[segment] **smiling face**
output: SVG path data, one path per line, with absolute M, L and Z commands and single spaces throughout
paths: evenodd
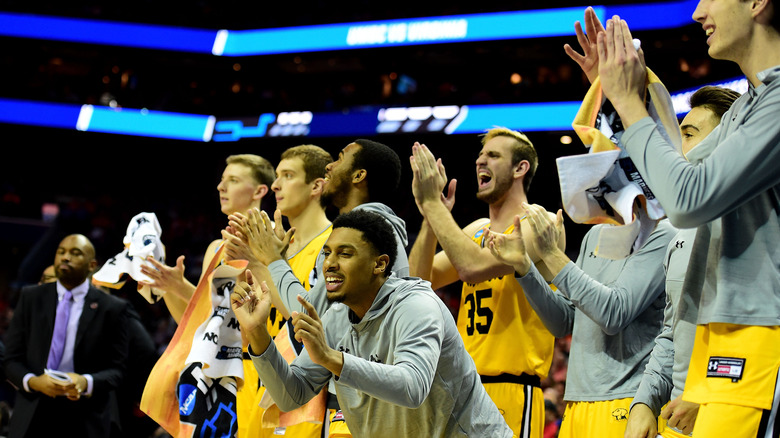
M 711 110 L 703 106 L 699 106 L 692 109 L 685 117 L 680 125 L 682 137 L 682 149 L 684 156 L 707 136 L 711 132 L 716 128 L 720 121 L 716 114 Z
M 496 136 L 486 142 L 482 149 L 476 162 L 477 182 L 478 180 L 477 198 L 489 204 L 492 204 L 500 199 L 507 193 L 514 183 L 514 166 L 512 164 L 512 145 L 515 140 L 505 136 Z
M 385 269 L 387 265 L 387 256 L 378 254 L 378 252 L 371 244 L 364 240 L 362 232 L 352 228 L 341 227 L 334 229 L 323 248 L 325 259 L 323 266 L 326 288 L 327 299 L 332 302 L 342 302 L 354 310 L 358 308 L 368 309 L 376 293 L 383 282 Z
M 54 269 L 57 279 L 69 290 L 79 285 L 85 281 L 96 266 L 94 247 L 88 239 L 82 235 L 71 235 L 64 238 L 58 247 L 55 256 L 54 265 Z
M 325 183 L 322 196 L 326 199 L 326 204 L 330 204 L 338 207 L 342 206 L 342 198 L 350 191 L 352 184 L 354 156 L 359 150 L 361 146 L 356 143 L 351 143 L 342 150 L 339 154 L 337 160 L 326 166 Z
M 264 194 L 264 190 L 263 186 L 255 180 L 249 167 L 245 165 L 237 163 L 232 163 L 227 165 L 224 171 L 220 182 L 217 187 L 220 198 L 221 211 L 227 215 L 238 212 L 243 213 L 258 204 Z
M 316 184 L 316 179 L 310 183 L 306 183 L 306 177 L 302 159 L 299 157 L 294 157 L 281 160 L 276 170 L 276 179 L 271 187 L 275 195 L 278 209 L 287 217 L 296 217 L 304 211 L 313 198 L 312 190 Z
M 700 0 L 693 14 L 693 19 L 701 24 L 707 36 L 708 52 L 712 58 L 733 61 L 738 63 L 747 55 L 754 23 L 751 13 L 751 1 L 733 0 Z

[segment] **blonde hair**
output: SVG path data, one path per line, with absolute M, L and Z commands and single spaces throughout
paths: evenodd
M 499 136 L 509 137 L 515 140 L 512 146 L 512 165 L 515 165 L 524 160 L 528 161 L 529 165 L 529 169 L 524 177 L 524 190 L 527 193 L 538 166 L 538 155 L 532 143 L 525 134 L 503 127 L 495 127 L 483 135 L 482 142 L 483 147 L 489 140 Z
M 226 162 L 228 164 L 240 164 L 250 168 L 253 178 L 260 184 L 270 187 L 273 183 L 275 179 L 275 172 L 273 167 L 269 161 L 259 155 L 249 154 L 239 154 L 227 157 Z

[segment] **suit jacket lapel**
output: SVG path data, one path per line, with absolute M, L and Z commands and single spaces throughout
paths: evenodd
M 33 315 L 41 315 L 35 318 L 45 329 L 41 334 L 46 338 L 40 340 L 41 345 L 46 347 L 40 349 L 42 356 L 42 363 L 45 368 L 53 334 L 56 315 L 56 310 L 58 302 L 58 297 L 56 283 L 52 282 L 45 285 L 45 291 L 41 299 L 40 304 L 42 308 L 40 314 L 37 310 L 33 309 Z M 36 339 L 34 342 L 38 342 Z
M 85 298 L 81 316 L 79 322 L 74 346 L 74 350 L 77 347 L 87 331 L 98 310 L 98 300 L 99 296 L 102 292 L 94 288 L 90 287 Z

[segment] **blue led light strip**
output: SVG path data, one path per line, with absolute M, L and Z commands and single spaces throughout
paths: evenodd
M 122 108 L 118 109 L 88 105 L 58 104 L 0 98 L 0 123 L 50 127 L 86 131 L 206 142 L 211 141 L 233 142 L 245 138 L 288 136 L 324 137 L 384 134 L 400 134 L 416 132 L 454 134 L 479 133 L 493 126 L 502 126 L 522 131 L 569 131 L 581 101 L 523 104 L 390 108 L 375 107 L 336 113 L 312 113 L 307 111 L 275 114 L 268 113 L 252 117 L 232 118 Z M 678 116 L 688 111 L 687 100 L 694 89 L 674 93 L 672 97 Z M 747 81 L 743 77 L 711 84 L 731 88 L 743 93 L 747 88 Z
M 232 56 L 247 56 L 395 46 L 533 38 L 574 35 L 573 22 L 583 19 L 584 7 L 434 17 L 254 30 L 208 30 L 81 19 L 50 17 L 13 13 L 0 13 L 0 35 L 5 36 L 77 42 L 85 43 Z M 594 10 L 602 21 L 616 14 L 626 19 L 634 30 L 663 29 L 693 24 L 691 16 L 698 0 L 680 0 L 682 1 L 614 6 L 595 6 Z

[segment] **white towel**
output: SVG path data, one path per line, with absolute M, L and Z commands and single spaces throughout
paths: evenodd
M 212 276 L 210 293 L 213 312 L 210 317 L 199 326 L 194 335 L 192 347 L 185 362 L 185 366 L 198 362 L 203 364 L 203 373 L 208 377 L 214 379 L 227 376 L 233 376 L 243 381 L 243 365 L 242 338 L 238 322 L 232 310 L 230 302 L 230 296 L 236 283 L 236 278 L 245 271 L 247 264 L 245 260 L 226 262 L 216 268 Z
M 663 209 L 626 153 L 617 147 L 622 132 L 613 132 L 608 117 L 600 111 L 604 100 L 598 77 L 591 86 L 573 123 L 575 131 L 589 151 L 585 154 L 557 158 L 557 163 L 564 209 L 574 222 L 592 224 L 607 223 L 615 226 L 602 228 L 596 255 L 610 259 L 622 259 L 643 245 L 658 221 L 666 215 Z M 669 94 L 658 78 L 648 68 L 648 112 L 656 122 L 661 133 L 681 151 L 681 138 L 676 116 Z
M 160 239 L 162 231 L 158 220 L 155 214 L 144 212 L 133 217 L 129 223 L 123 240 L 124 250 L 110 259 L 93 276 L 93 283 L 98 285 L 116 289 L 122 288 L 128 276 L 137 281 L 147 282 L 152 280 L 141 272 L 141 264 L 151 265 L 146 259 L 151 256 L 160 263 L 165 263 L 165 248 Z M 150 303 L 157 302 L 164 292 L 139 285 L 137 290 Z

